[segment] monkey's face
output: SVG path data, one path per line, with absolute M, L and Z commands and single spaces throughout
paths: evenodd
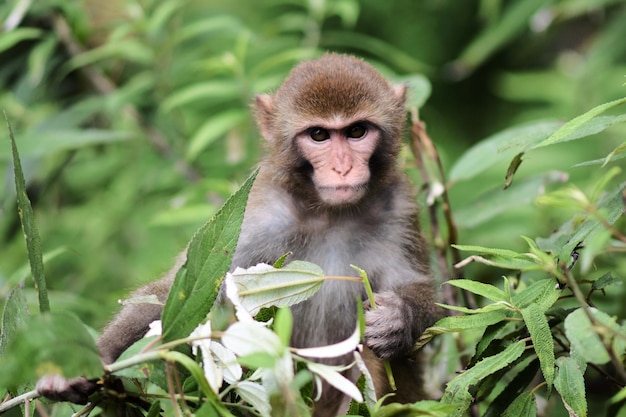
M 352 121 L 335 116 L 335 118 L 313 121 L 311 125 L 296 136 L 296 144 L 301 154 L 312 166 L 312 181 L 320 201 L 328 205 L 336 206 L 356 203 L 366 194 L 370 178 L 369 160 L 376 148 L 380 137 L 380 131 L 372 124 L 365 121 Z

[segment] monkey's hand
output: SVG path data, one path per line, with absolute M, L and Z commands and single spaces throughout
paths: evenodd
M 44 397 L 54 401 L 66 401 L 78 404 L 87 404 L 89 396 L 99 388 L 96 380 L 91 380 L 81 377 L 67 379 L 57 374 L 51 374 L 40 378 L 36 385 L 37 392 Z
M 412 310 L 399 295 L 390 291 L 375 294 L 376 309 L 372 309 L 368 301 L 364 302 L 364 307 L 368 309 L 365 313 L 365 321 L 366 325 L 365 334 L 365 343 L 380 359 L 389 359 L 401 356 L 409 353 L 413 345 L 414 337 L 412 329 L 414 328 L 413 317 L 414 315 Z

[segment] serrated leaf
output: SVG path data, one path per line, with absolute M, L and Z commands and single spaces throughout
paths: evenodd
M 98 350 L 92 337 L 83 324 L 74 316 L 65 312 L 49 313 L 33 317 L 27 324 L 19 329 L 6 348 L 5 354 L 0 357 L 0 386 L 7 387 L 13 387 L 33 381 L 46 374 L 55 373 L 69 378 L 79 376 L 93 378 L 103 375 L 103 369 Z
M 506 409 L 502 415 L 502 417 L 518 417 L 522 416 L 527 417 L 537 417 L 537 407 L 535 395 L 528 391 L 525 391 L 511 402 L 510 406 L 506 408 Z
M 595 290 L 600 290 L 604 289 L 609 286 L 616 285 L 622 285 L 623 283 L 622 278 L 614 277 L 609 271 L 599 278 L 592 283 L 592 288 Z
M 548 278 L 546 279 L 542 279 L 534 282 L 526 288 L 520 291 L 513 296 L 512 301 L 515 306 L 520 309 L 526 308 L 529 304 L 536 303 L 540 305 L 542 310 L 545 311 L 554 304 L 561 294 L 561 291 L 558 286 L 555 278 Z
M 501 352 L 497 354 L 483 359 L 474 366 L 455 378 L 447 384 L 446 389 L 441 400 L 443 404 L 451 404 L 455 403 L 459 404 L 456 409 L 450 416 L 462 416 L 469 407 L 473 399 L 469 391 L 470 388 L 486 377 L 506 367 L 519 358 L 525 352 L 525 344 L 522 340 L 510 344 Z
M 305 300 L 319 290 L 325 278 L 322 270 L 317 265 L 302 261 L 294 261 L 279 269 L 266 264 L 261 264 L 247 269 L 237 268 L 231 275 L 237 288 L 242 305 L 253 316 L 257 314 L 261 308 L 273 306 L 281 307 L 293 305 Z
M 240 231 L 248 195 L 258 171 L 256 171 L 246 181 L 234 195 L 229 198 L 221 209 L 204 225 L 196 232 L 189 245 L 185 267 L 181 268 L 172 286 L 162 315 L 163 329 L 163 338 L 165 342 L 188 336 L 206 316 L 213 304 L 217 296 L 223 276 L 228 271 L 238 239 Z
M 574 360 L 568 357 L 559 357 L 556 362 L 557 370 L 554 383 L 556 389 L 559 393 L 566 409 L 568 410 L 570 417 L 587 417 L 587 407 L 585 391 L 585 382 L 583 373 Z
M 506 294 L 501 290 L 495 286 L 467 279 L 459 279 L 455 280 L 450 280 L 445 283 L 471 292 L 496 302 L 501 301 L 508 301 Z
M 537 303 L 532 303 L 521 310 L 521 314 L 528 329 L 532 340 L 534 349 L 539 359 L 540 366 L 549 390 L 554 382 L 554 368 L 555 364 L 554 343 L 550 329 L 543 309 Z

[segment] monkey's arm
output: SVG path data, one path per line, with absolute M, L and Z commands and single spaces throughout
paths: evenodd
M 441 309 L 435 305 L 436 297 L 431 283 L 423 282 L 416 282 L 404 286 L 394 291 L 385 291 L 375 294 L 376 309 L 369 309 L 365 314 L 366 323 L 365 336 L 366 344 L 379 358 L 388 359 L 399 357 L 410 353 L 415 342 L 426 328 L 432 325 L 442 314 Z

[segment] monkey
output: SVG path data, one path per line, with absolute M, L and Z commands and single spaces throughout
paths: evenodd
M 259 172 L 248 198 L 240 235 L 231 267 L 248 267 L 261 263 L 272 263 L 288 252 L 291 258 L 316 263 L 329 276 L 358 276 L 351 263 L 367 272 L 375 295 L 376 309 L 365 302 L 365 361 L 374 381 L 378 397 L 392 392 L 382 365 L 382 360 L 389 360 L 397 385 L 390 401 L 406 403 L 424 399 L 421 357 L 412 354 L 412 347 L 422 332 L 439 318 L 436 293 L 428 262 L 428 249 L 419 227 L 419 210 L 414 193 L 398 162 L 406 114 L 405 105 L 406 86 L 389 83 L 373 66 L 358 58 L 345 54 L 327 53 L 316 59 L 302 62 L 294 68 L 274 94 L 256 95 L 254 106 L 258 126 L 266 145 L 266 155 L 259 164 Z M 323 346 L 341 341 L 352 333 L 357 319 L 357 299 L 366 300 L 363 284 L 345 280 L 327 280 L 312 298 L 292 306 L 294 322 L 291 344 L 295 347 Z M 161 307 L 153 304 L 131 304 L 125 306 L 105 329 L 97 342 L 104 364 L 111 363 L 128 347 L 146 333 L 149 323 L 160 318 Z M 40 394 L 52 399 L 86 403 L 88 395 L 96 389 L 94 382 L 81 378 L 66 380 L 60 377 L 43 377 L 36 386 Z M 314 405 L 314 416 L 331 416 L 343 411 L 344 395 L 329 386 L 324 386 L 320 398 Z M 133 296 L 155 294 L 164 303 L 177 270 L 186 262 L 184 253 L 165 277 L 138 290 Z M 346 364 L 349 358 L 339 358 L 329 363 Z

